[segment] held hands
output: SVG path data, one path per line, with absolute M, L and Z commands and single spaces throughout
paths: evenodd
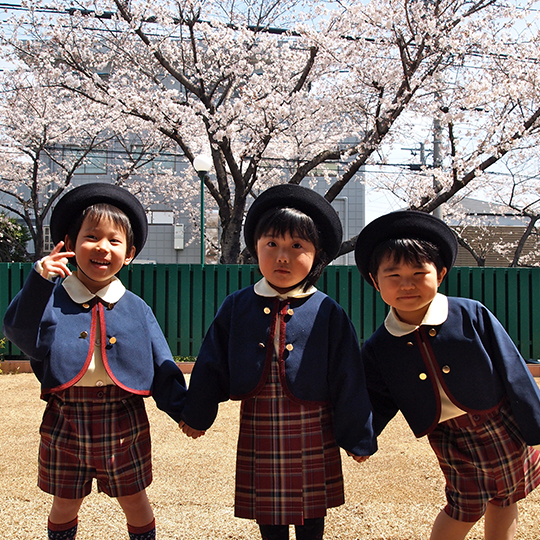
M 194 439 L 198 438 L 204 435 L 205 435 L 206 432 L 201 430 L 197 430 L 189 426 L 183 421 L 182 420 L 179 424 L 179 428 L 182 430 L 185 435 Z
M 347 451 L 347 454 L 351 457 L 358 463 L 362 463 L 368 460 L 370 456 L 357 456 Z
M 66 277 L 72 273 L 68 267 L 68 259 L 75 256 L 75 252 L 61 252 L 61 250 L 64 246 L 64 242 L 60 241 L 54 248 L 52 252 L 41 260 L 42 270 L 41 275 L 46 279 L 48 279 L 50 275 L 54 274 L 59 275 L 62 277 Z

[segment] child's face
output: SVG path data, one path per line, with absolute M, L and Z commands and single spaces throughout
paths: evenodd
M 127 252 L 126 233 L 109 219 L 94 220 L 87 217 L 83 222 L 74 247 L 68 237 L 66 240 L 66 247 L 75 252 L 78 270 L 77 276 L 90 292 L 95 293 L 111 282 L 113 278 L 123 266 L 129 264 L 135 255 L 135 248 L 133 247 Z
M 439 286 L 447 272 L 445 267 L 439 274 L 434 263 L 427 262 L 414 264 L 395 261 L 391 255 L 386 255 L 381 261 L 376 276 L 371 276 L 385 303 L 395 308 L 397 314 L 402 321 L 417 325 L 421 323 L 423 318 L 436 294 Z
M 316 249 L 313 243 L 300 237 L 292 236 L 288 233 L 283 236 L 275 236 L 271 232 L 262 236 L 257 242 L 256 246 L 259 268 L 262 274 L 277 292 L 283 293 L 292 289 L 306 278 L 312 268 L 316 254 Z

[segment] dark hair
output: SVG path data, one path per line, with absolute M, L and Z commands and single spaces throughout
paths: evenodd
M 127 215 L 120 209 L 112 205 L 105 203 L 100 203 L 87 207 L 69 227 L 67 234 L 74 246 L 83 223 L 87 217 L 93 221 L 98 222 L 104 219 L 109 219 L 116 226 L 122 229 L 125 233 L 127 246 L 126 253 L 129 253 L 134 245 L 134 235 L 131 223 Z
M 395 263 L 403 262 L 407 264 L 418 264 L 431 263 L 435 266 L 439 274 L 445 266 L 441 253 L 440 248 L 436 245 L 426 240 L 410 238 L 402 238 L 398 239 L 390 239 L 380 244 L 374 249 L 369 266 L 369 272 L 375 278 L 382 260 L 386 256 L 392 257 Z
M 267 233 L 271 233 L 277 236 L 283 236 L 287 233 L 292 236 L 297 236 L 312 243 L 315 247 L 316 253 L 312 268 L 306 277 L 299 285 L 303 285 L 303 290 L 306 291 L 318 281 L 326 265 L 330 262 L 327 254 L 320 246 L 320 234 L 314 221 L 311 217 L 300 211 L 294 208 L 271 208 L 264 213 L 258 221 L 254 233 L 254 240 L 255 246 L 260 238 Z

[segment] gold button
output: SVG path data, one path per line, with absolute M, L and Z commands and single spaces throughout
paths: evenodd
M 429 334 L 431 337 L 435 337 L 437 333 L 436 329 L 433 328 L 429 330 Z
M 409 341 L 408 343 L 407 341 L 407 346 L 412 347 L 414 345 L 413 342 Z
M 419 379 L 423 381 L 427 379 L 428 377 L 426 373 L 420 373 L 419 375 Z
M 111 344 L 115 344 L 117 341 L 118 340 L 114 337 L 112 337 L 109 339 L 109 343 Z
M 83 308 L 87 309 L 91 306 L 87 303 L 83 303 L 82 306 Z
M 261 341 L 258 345 L 258 347 L 262 349 L 265 348 L 265 344 L 262 342 Z
M 114 304 L 113 303 L 109 303 L 107 307 L 108 307 L 108 310 L 112 310 L 114 306 Z
M 442 367 L 442 372 L 446 374 L 450 373 L 451 369 L 450 366 L 446 365 Z
M 80 334 L 80 338 L 85 339 L 88 337 L 88 333 L 86 331 L 82 331 Z
M 263 311 L 264 311 L 264 313 L 268 315 L 269 314 L 271 313 L 271 309 L 269 307 L 265 307 Z
M 286 348 L 288 351 L 292 351 L 294 347 L 292 344 L 288 344 L 287 343 Z
M 292 316 L 294 314 L 294 310 L 290 308 L 287 310 L 287 314 L 290 316 Z

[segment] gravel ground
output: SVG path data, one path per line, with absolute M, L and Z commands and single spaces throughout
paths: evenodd
M 152 399 L 146 400 L 152 430 L 153 446 L 154 481 L 147 491 L 155 512 L 159 540 L 195 540 L 212 539 L 259 540 L 258 529 L 254 522 L 235 518 L 233 512 L 235 449 L 238 426 L 239 402 L 229 402 L 222 405 L 216 422 L 206 436 L 194 441 L 184 436 L 170 418 L 156 408 Z M 330 510 L 327 518 L 325 539 L 400 540 L 428 539 L 433 520 L 444 503 L 443 478 L 425 437 L 417 441 L 399 415 L 389 425 L 379 440 L 380 451 L 364 464 L 358 464 L 343 454 L 343 461 L 346 491 L 346 504 L 339 508 Z M 36 488 L 38 431 L 44 404 L 39 398 L 39 385 L 33 374 L 0 375 L 0 408 L 2 415 L 0 451 L 0 537 L 5 539 L 29 540 L 46 538 L 45 524 L 52 498 Z M 95 487 L 81 507 L 78 539 L 128 540 L 123 514 L 115 501 L 97 492 Z M 539 540 L 540 489 L 520 503 L 520 524 L 515 540 Z M 467 539 L 476 540 L 483 538 L 481 522 L 473 528 Z

